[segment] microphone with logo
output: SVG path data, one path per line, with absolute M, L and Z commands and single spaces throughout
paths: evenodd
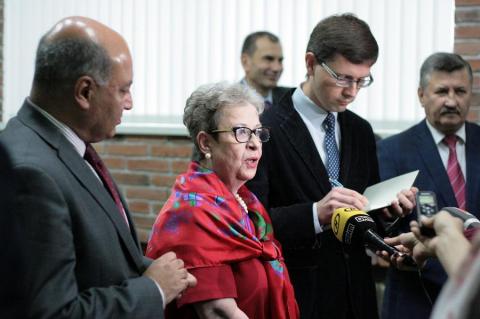
M 406 255 L 395 248 L 385 243 L 385 242 L 376 232 L 376 225 L 374 220 L 369 215 L 362 211 L 352 208 L 339 208 L 334 211 L 331 222 L 332 230 L 337 239 L 347 245 L 364 245 L 375 251 L 380 250 L 386 251 L 390 256 L 395 255 L 404 257 L 403 264 L 407 266 L 416 267 L 416 264 L 410 255 Z

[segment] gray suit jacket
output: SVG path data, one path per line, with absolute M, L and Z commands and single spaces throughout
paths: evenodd
M 154 282 L 150 279 L 141 275 L 151 261 L 142 256 L 132 220 L 126 211 L 131 227 L 128 228 L 110 195 L 72 145 L 57 128 L 26 101 L 15 118 L 11 119 L 0 138 L 10 153 L 18 184 L 11 213 L 13 218 L 20 223 L 26 241 L 25 248 L 27 268 L 25 275 L 17 279 L 22 282 L 28 317 L 41 318 L 163 318 L 162 297 Z

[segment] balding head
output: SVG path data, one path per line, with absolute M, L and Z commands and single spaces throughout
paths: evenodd
M 68 17 L 60 21 L 41 38 L 37 51 L 34 80 L 30 96 L 31 100 L 74 131 L 79 137 L 88 142 L 98 141 L 113 136 L 115 132 L 115 127 L 120 123 L 123 110 L 132 108 L 130 89 L 133 77 L 131 56 L 127 44 L 120 34 L 99 22 L 85 17 Z
M 38 45 L 32 94 L 34 98 L 38 90 L 47 91 L 54 95 L 62 95 L 71 89 L 78 78 L 86 75 L 90 76 L 101 85 L 107 83 L 111 75 L 112 64 L 130 58 L 130 54 L 127 44 L 120 34 L 100 22 L 84 17 L 68 17 L 60 21 L 42 37 Z

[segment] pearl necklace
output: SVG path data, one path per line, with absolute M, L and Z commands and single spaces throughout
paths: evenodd
M 242 199 L 238 193 L 235 193 L 234 196 L 237 201 L 243 209 L 245 213 L 249 214 L 248 213 L 248 209 L 246 204 L 243 199 Z
M 242 199 L 238 193 L 235 193 L 234 196 L 237 201 L 240 205 L 242 207 L 244 216 L 243 219 L 244 225 L 249 233 L 253 234 L 254 232 L 251 227 L 250 222 L 250 220 L 248 214 L 248 209 L 246 204 L 243 199 Z

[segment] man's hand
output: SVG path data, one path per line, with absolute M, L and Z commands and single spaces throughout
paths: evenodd
M 175 253 L 169 252 L 154 260 L 152 263 L 144 273 L 144 275 L 149 277 L 159 284 L 165 295 L 165 304 L 167 304 L 182 293 L 186 288 L 195 286 L 197 282 L 195 277 L 189 273 L 184 267 L 184 262 L 176 257 Z
M 420 219 L 422 226 L 432 228 L 435 230 L 436 235 L 431 238 L 421 234 L 419 224 L 415 221 L 411 221 L 410 226 L 412 231 L 418 240 L 426 247 L 435 254 L 442 264 L 445 270 L 449 276 L 458 272 L 461 264 L 468 254 L 471 245 L 470 244 L 463 234 L 463 222 L 458 218 L 451 216 L 447 211 L 441 211 L 427 219 L 425 216 L 420 216 Z
M 416 187 L 412 187 L 409 189 L 403 190 L 397 194 L 397 198 L 393 201 L 389 207 L 383 209 L 383 213 L 385 217 L 389 218 L 393 218 L 395 216 L 404 217 L 410 214 L 416 205 L 415 197 L 418 190 Z
M 323 198 L 317 202 L 317 215 L 319 220 L 322 225 L 330 224 L 333 213 L 335 209 L 340 208 L 344 208 L 348 207 L 353 208 L 360 210 L 364 209 L 368 203 L 368 201 L 366 197 L 353 190 L 341 187 L 335 187 Z
M 396 267 L 401 270 L 411 270 L 414 268 L 403 265 L 404 254 L 407 254 L 413 257 L 413 258 L 416 263 L 420 268 L 424 266 L 426 261 L 429 257 L 433 256 L 433 252 L 431 251 L 418 240 L 412 232 L 407 232 L 391 238 L 385 238 L 385 242 L 390 245 L 394 246 L 403 254 L 396 255 L 389 257 L 387 252 L 384 251 L 377 253 L 384 258 L 390 258 L 391 263 Z

